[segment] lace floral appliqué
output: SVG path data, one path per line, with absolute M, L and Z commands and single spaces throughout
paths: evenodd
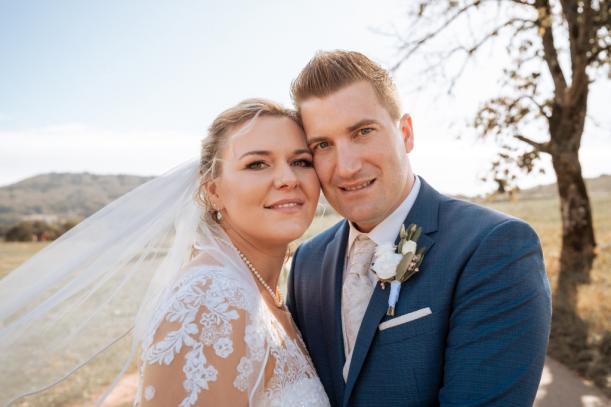
M 239 391 L 256 390 L 251 401 L 258 406 L 329 406 L 328 400 L 312 366 L 311 362 L 294 340 L 289 337 L 283 328 L 266 307 L 258 308 L 259 313 L 252 311 L 261 304 L 258 290 L 247 288 L 228 277 L 227 270 L 194 269 L 185 273 L 155 313 L 148 333 L 142 345 L 142 364 L 167 366 L 173 363 L 180 352 L 184 357 L 182 370 L 184 374 L 183 387 L 186 395 L 179 406 L 186 407 L 195 405 L 202 391 L 208 390 L 210 383 L 220 380 L 228 381 Z M 213 354 L 227 360 L 235 351 L 234 340 L 242 340 L 245 349 L 235 369 L 235 377 L 219 377 L 219 372 L 205 356 Z M 242 315 L 248 315 L 244 329 L 243 338 L 235 337 L 234 327 Z M 272 377 L 258 381 L 261 372 L 268 360 L 274 367 Z M 155 395 L 155 388 L 149 385 L 144 388 L 144 399 L 151 400 Z M 162 324 L 173 328 L 160 335 L 159 328 Z M 259 389 L 252 389 L 253 383 L 259 383 Z M 141 387 L 143 378 L 141 373 Z

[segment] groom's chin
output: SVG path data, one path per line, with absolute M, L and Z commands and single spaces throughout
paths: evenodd
M 359 203 L 357 204 L 346 204 L 338 213 L 357 226 L 359 230 L 366 231 L 374 226 L 382 220 L 382 219 L 377 220 L 376 212 L 378 212 L 376 204 L 369 204 Z

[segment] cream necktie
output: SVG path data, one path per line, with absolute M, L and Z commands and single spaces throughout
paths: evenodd
M 347 379 L 352 353 L 356 339 L 363 317 L 368 305 L 373 290 L 373 286 L 368 275 L 376 245 L 367 235 L 359 235 L 352 246 L 348 260 L 347 276 L 343 284 L 342 293 L 342 317 L 344 332 L 344 346 L 346 361 L 343 371 L 344 380 Z

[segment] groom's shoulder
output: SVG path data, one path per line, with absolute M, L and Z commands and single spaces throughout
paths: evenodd
M 482 205 L 482 204 L 448 196 L 443 196 L 440 203 L 439 220 L 440 225 L 448 225 L 454 228 L 462 229 L 465 228 L 471 229 L 474 233 L 484 232 L 505 223 L 509 223 L 518 226 L 530 228 L 527 222 L 504 212 Z
M 465 200 L 460 198 L 456 198 L 448 196 L 443 196 L 440 207 L 441 209 L 441 215 L 454 217 L 459 216 L 465 218 L 481 217 L 492 222 L 502 221 L 513 217 L 500 211 L 485 206 L 480 203 Z
M 437 191 L 423 180 L 422 181 L 421 193 L 425 203 L 438 208 L 438 212 L 434 212 L 437 216 L 437 225 L 442 230 L 460 231 L 460 233 L 474 234 L 477 235 L 492 229 L 501 224 L 507 223 L 521 227 L 529 227 L 525 221 L 505 213 L 483 205 L 483 204 L 462 198 L 446 195 Z

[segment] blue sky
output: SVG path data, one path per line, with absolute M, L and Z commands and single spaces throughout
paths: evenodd
M 404 8 L 399 1 L 377 2 L 358 0 L 292 2 L 288 1 L 175 1 L 0 1 L 0 186 L 43 172 L 76 172 L 156 174 L 197 155 L 200 140 L 212 118 L 223 109 L 247 97 L 260 96 L 290 104 L 288 89 L 290 82 L 317 49 L 358 49 L 387 67 L 396 59 L 395 41 L 373 31 L 401 24 Z M 469 139 L 457 141 L 448 129 L 450 122 L 458 123 L 460 127 L 498 78 L 493 73 L 497 67 L 482 63 L 471 67 L 463 87 L 458 87 L 454 99 L 439 99 L 443 91 L 431 83 L 421 95 L 407 93 L 419 79 L 407 69 L 396 76 L 406 109 L 413 115 L 416 133 L 416 147 L 411 159 L 416 172 L 445 192 L 471 194 L 484 191 L 487 187 L 478 181 L 478 174 L 485 170 L 494 146 Z M 611 171 L 600 146 L 608 146 L 610 122 L 599 112 L 604 129 L 590 128 L 591 137 L 584 138 L 584 172 L 588 177 Z M 552 175 L 524 183 L 553 182 Z M 606 86 L 592 97 L 601 98 L 610 88 Z
M 365 25 L 382 23 L 384 16 L 368 18 L 366 0 L 336 2 L 241 1 L 237 2 L 185 1 L 174 2 L 146 1 L 0 1 L 0 53 L 3 57 L 1 78 L 3 126 L 28 128 L 61 123 L 80 122 L 100 127 L 122 130 L 137 128 L 165 128 L 184 131 L 202 131 L 209 119 L 222 109 L 246 97 L 260 95 L 277 98 L 288 104 L 288 83 L 318 48 L 360 48 L 376 54 L 376 38 Z

